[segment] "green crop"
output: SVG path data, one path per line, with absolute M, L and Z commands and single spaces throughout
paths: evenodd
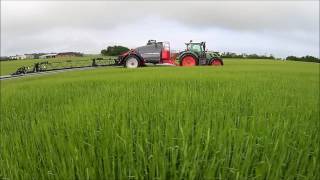
M 70 72 L 11 80 L 1 81 L 0 160 L 0 179 L 162 179 L 320 179 L 319 128 L 319 64 L 294 62 L 225 60 L 225 66 L 217 68 L 205 67 L 184 68 L 180 67 L 148 67 L 135 69 L 115 68 L 99 68 L 94 70 Z

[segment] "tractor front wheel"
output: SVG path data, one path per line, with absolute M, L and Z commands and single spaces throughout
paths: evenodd
M 223 65 L 223 61 L 221 59 L 215 58 L 217 59 L 214 59 L 211 61 L 211 65 L 214 66 L 222 66 Z
M 181 66 L 195 66 L 196 64 L 196 60 L 193 56 L 189 55 L 186 55 L 188 56 L 183 57 L 181 61 Z
M 127 58 L 125 63 L 125 67 L 128 68 L 137 68 L 139 65 L 139 61 L 136 57 L 132 56 L 131 56 Z

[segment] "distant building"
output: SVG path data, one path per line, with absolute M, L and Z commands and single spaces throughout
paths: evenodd
M 20 55 L 11 56 L 7 57 L 10 60 L 15 60 L 32 59 L 46 59 L 60 57 L 58 58 L 73 57 L 82 57 L 83 55 L 82 53 L 76 52 L 64 52 L 60 53 L 36 53 Z
M 55 56 L 58 58 L 71 57 L 81 57 L 84 55 L 78 52 L 61 52 L 63 53 L 59 53 Z
M 19 60 L 26 59 L 26 56 L 24 55 L 18 55 L 14 56 L 10 56 L 9 59 L 14 60 Z
M 35 59 L 35 54 L 24 54 L 26 57 L 26 59 Z
M 12 60 L 16 60 L 18 58 L 15 56 L 9 56 L 9 59 Z
M 34 59 L 35 58 L 33 54 L 26 54 L 22 55 L 18 55 L 12 56 L 7 57 L 11 60 L 19 60 L 30 59 Z
M 55 53 L 49 53 L 51 54 L 46 54 L 39 56 L 39 59 L 43 59 L 56 58 L 57 54 Z
M 39 59 L 39 57 L 43 55 L 49 54 L 51 53 L 32 53 L 31 55 L 30 53 L 30 58 L 33 54 L 33 59 Z

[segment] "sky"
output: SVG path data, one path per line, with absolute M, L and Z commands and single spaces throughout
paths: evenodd
M 133 48 L 143 45 L 150 39 L 155 39 L 159 41 L 169 41 L 173 50 L 183 50 L 186 42 L 190 40 L 197 41 L 206 41 L 208 50 L 223 52 L 250 53 L 265 55 L 272 54 L 277 57 L 285 57 L 289 55 L 301 56 L 308 55 L 319 57 L 319 1 L 291 1 L 287 0 L 279 1 L 10 1 L 1 1 L 1 56 L 5 56 L 28 53 L 47 52 L 60 52 L 73 51 L 85 53 L 100 53 L 101 49 L 114 45 L 121 45 Z

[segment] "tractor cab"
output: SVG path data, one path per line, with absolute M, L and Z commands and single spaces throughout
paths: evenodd
M 205 42 L 197 43 L 193 43 L 191 40 L 189 43 L 185 43 L 187 47 L 187 51 L 191 51 L 193 52 L 200 53 L 205 52 Z
M 186 45 L 186 51 L 192 52 L 196 54 L 198 59 L 198 63 L 201 64 L 205 64 L 207 63 L 206 56 L 206 51 L 205 53 L 206 49 L 205 49 L 206 47 L 206 43 L 204 42 L 196 43 L 192 42 L 192 41 L 191 39 L 189 43 L 185 43 Z

